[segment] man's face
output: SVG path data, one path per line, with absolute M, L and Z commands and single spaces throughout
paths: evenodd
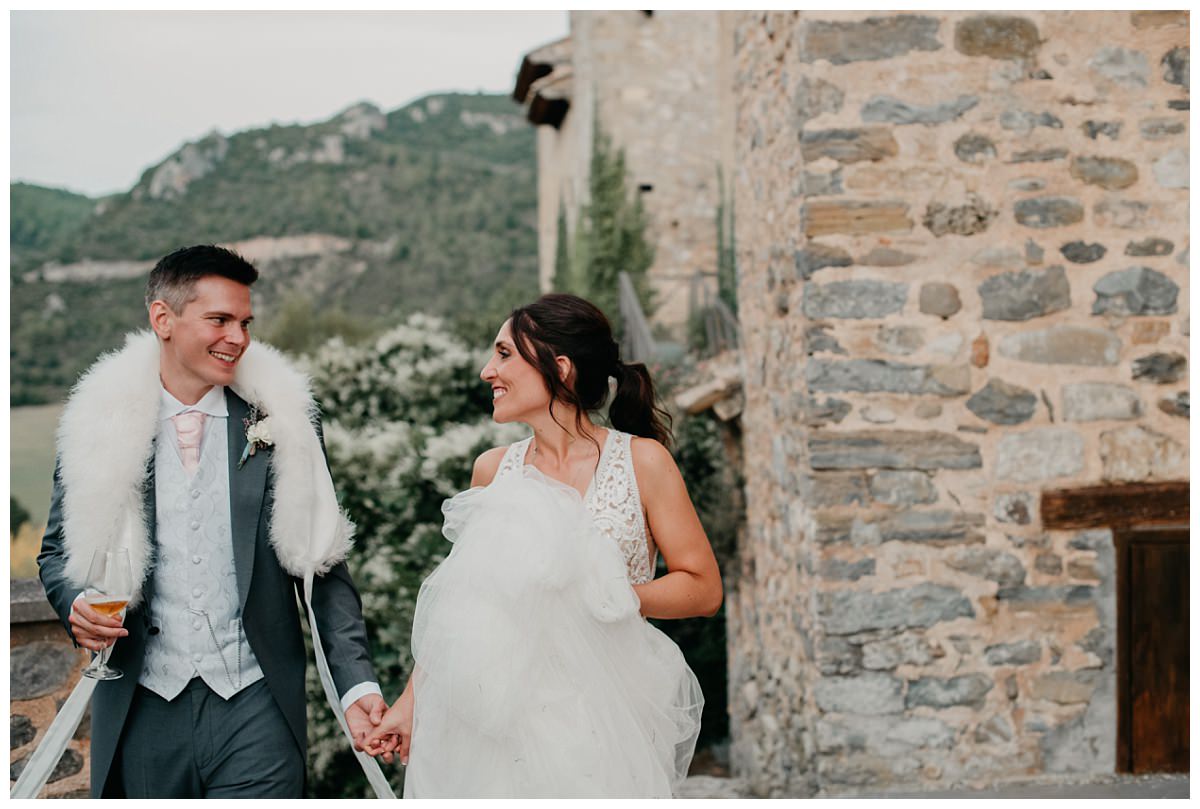
M 215 385 L 228 385 L 232 383 L 236 367 L 250 341 L 249 325 L 253 318 L 249 286 L 220 276 L 204 276 L 196 282 L 191 300 L 177 313 L 160 300 L 152 303 L 150 315 L 151 324 L 162 341 L 160 371 L 164 387 L 184 404 L 193 404 Z

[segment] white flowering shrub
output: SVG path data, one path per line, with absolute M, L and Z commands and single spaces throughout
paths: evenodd
M 473 461 L 483 450 L 517 441 L 528 433 L 522 425 L 498 425 L 491 421 L 491 391 L 477 376 L 491 348 L 472 349 L 453 336 L 439 319 L 417 314 L 369 344 L 349 347 L 338 338 L 331 339 L 307 361 L 316 396 L 323 410 L 324 434 L 332 476 L 341 502 L 356 525 L 355 546 L 347 562 L 362 599 L 373 661 L 386 700 L 395 701 L 407 681 L 411 666 L 410 637 L 415 599 L 422 581 L 451 549 L 442 535 L 442 501 L 469 486 Z M 370 794 L 366 781 L 327 706 L 314 667 L 308 673 L 310 764 L 308 794 L 323 797 L 365 797 Z M 382 765 L 398 794 L 402 784 L 402 767 Z

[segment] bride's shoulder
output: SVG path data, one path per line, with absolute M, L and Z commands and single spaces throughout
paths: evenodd
M 494 478 L 508 448 L 507 446 L 498 446 L 485 451 L 477 457 L 474 463 L 471 482 L 471 487 L 488 486 Z
M 631 436 L 630 443 L 630 453 L 635 473 L 640 484 L 644 481 L 655 481 L 664 477 L 673 477 L 679 474 L 675 461 L 668 448 L 656 439 L 647 437 Z

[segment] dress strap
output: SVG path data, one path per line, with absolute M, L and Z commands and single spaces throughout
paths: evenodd
M 524 461 L 532 436 L 509 445 L 497 470 L 495 479 L 519 470 L 524 465 Z

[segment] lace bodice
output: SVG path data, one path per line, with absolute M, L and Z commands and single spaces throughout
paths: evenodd
M 633 465 L 630 434 L 610 429 L 602 450 L 598 466 L 584 498 L 585 504 L 601 534 L 614 541 L 623 555 L 631 584 L 641 584 L 653 578 L 653 561 L 656 550 L 645 520 Z M 532 436 L 509 446 L 496 473 L 496 477 L 513 473 L 525 463 Z

